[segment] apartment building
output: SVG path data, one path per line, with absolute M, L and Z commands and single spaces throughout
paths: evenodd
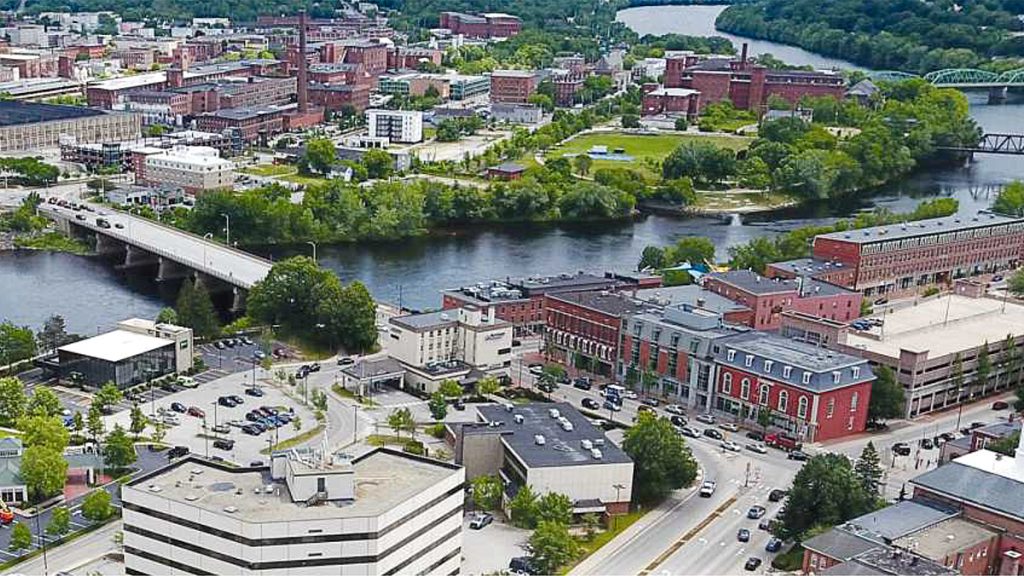
M 409 143 L 421 142 L 423 138 L 423 113 L 419 111 L 409 111 L 373 109 L 366 111 L 368 134 L 369 138 L 387 138 L 390 142 Z
M 218 151 L 214 148 L 200 146 L 180 147 L 145 156 L 142 178 L 149 182 L 180 187 L 192 194 L 210 190 L 230 188 L 233 184 L 235 175 L 233 162 L 221 158 Z

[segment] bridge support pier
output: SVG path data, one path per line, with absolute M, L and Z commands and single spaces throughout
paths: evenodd
M 126 250 L 126 245 L 119 241 L 103 234 L 96 234 L 96 250 L 99 255 L 118 255 L 123 254 Z
M 130 268 L 154 265 L 158 265 L 158 260 L 156 256 L 140 248 L 127 244 L 126 243 L 125 258 L 122 268 Z
M 170 259 L 162 256 L 158 258 L 158 267 L 157 282 L 186 278 L 194 274 L 189 268 Z
M 246 300 L 247 292 L 241 288 L 233 287 L 233 300 L 231 310 L 232 313 L 240 313 L 244 311 L 246 307 Z
M 1006 102 L 1008 95 L 1008 86 L 1002 86 L 1000 87 L 993 87 L 989 89 L 988 96 L 988 103 L 990 104 Z

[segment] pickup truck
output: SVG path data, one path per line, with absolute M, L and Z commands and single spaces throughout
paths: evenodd
M 787 451 L 793 451 L 802 449 L 802 444 L 797 439 L 782 433 L 774 433 L 766 435 L 764 442 L 767 445 Z

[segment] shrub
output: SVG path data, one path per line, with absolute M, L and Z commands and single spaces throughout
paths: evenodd
M 403 447 L 403 452 L 422 456 L 426 455 L 426 449 L 422 442 L 410 440 L 405 443 Z
M 430 426 L 426 429 L 427 433 L 431 436 L 438 439 L 443 439 L 445 435 L 445 425 L 439 422 Z

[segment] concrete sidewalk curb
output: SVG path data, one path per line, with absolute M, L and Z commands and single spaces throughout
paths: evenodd
M 581 576 L 585 574 L 593 574 L 592 566 L 598 564 L 630 544 L 650 528 L 668 515 L 672 513 L 685 504 L 698 493 L 699 487 L 703 481 L 704 469 L 701 467 L 689 493 L 683 497 L 680 501 L 669 507 L 663 504 L 652 510 L 639 520 L 612 540 L 593 553 L 569 572 L 569 576 Z

